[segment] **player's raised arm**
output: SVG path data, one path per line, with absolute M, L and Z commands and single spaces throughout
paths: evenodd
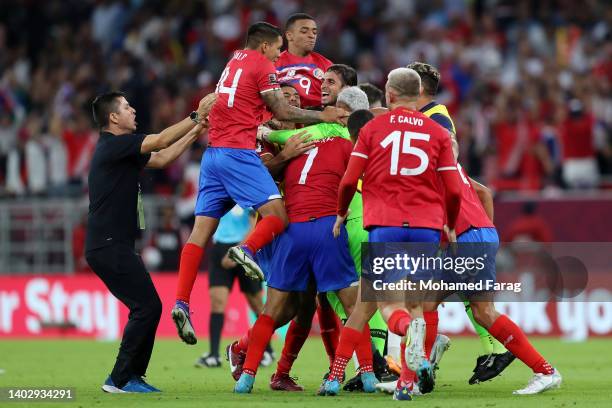
M 341 137 L 350 140 L 350 136 L 347 128 L 341 125 L 337 124 L 320 123 L 315 125 L 308 126 L 300 129 L 294 129 L 278 130 L 272 131 L 265 136 L 264 139 L 271 143 L 282 144 L 280 145 L 287 143 L 290 138 L 298 133 L 302 133 L 306 135 L 306 139 L 310 141 L 319 140 L 331 137 Z
M 141 154 L 149 153 L 159 151 L 168 147 L 184 136 L 198 124 L 205 119 L 215 102 L 217 97 L 213 92 L 205 96 L 200 102 L 197 111 L 192 112 L 192 114 L 181 121 L 165 129 L 161 133 L 147 135 L 144 139 L 141 146 Z
M 147 168 L 165 168 L 173 162 L 193 144 L 198 138 L 204 126 L 200 123 L 195 126 L 175 143 L 168 147 L 157 152 L 152 152 L 149 160 L 146 165 Z
M 274 115 L 276 119 L 283 121 L 290 121 L 298 123 L 310 124 L 322 122 L 329 122 L 342 124 L 342 119 L 348 116 L 347 112 L 339 108 L 328 106 L 322 111 L 315 111 L 302 109 L 295 107 L 289 105 L 286 101 L 279 89 L 273 89 L 261 93 L 263 99 Z

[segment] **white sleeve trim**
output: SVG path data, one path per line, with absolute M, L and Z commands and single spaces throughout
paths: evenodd
M 445 167 L 441 167 L 436 170 L 438 171 L 442 171 L 457 170 L 457 167 L 455 166 L 449 166 Z
M 352 152 L 351 155 L 354 156 L 360 157 L 366 159 L 368 159 L 368 156 L 362 153 L 356 152 Z

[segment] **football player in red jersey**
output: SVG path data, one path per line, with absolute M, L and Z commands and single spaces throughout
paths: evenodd
M 517 357 L 533 370 L 534 377 L 525 388 L 514 392 L 519 395 L 540 393 L 560 386 L 562 377 L 539 353 L 531 344 L 521 329 L 506 316 L 497 312 L 493 302 L 486 294 L 465 292 L 463 298 L 467 298 L 466 307 L 477 332 L 482 336 L 489 337 L 487 342 L 500 349 L 497 353 L 492 348 L 492 353 L 479 357 L 474 373 L 469 382 L 472 384 L 495 377 L 510 363 Z M 476 281 L 495 281 L 495 253 L 499 244 L 499 239 L 493 221 L 493 203 L 487 188 L 472 180 L 461 166 L 456 164 L 462 180 L 462 203 L 456 226 L 457 242 L 464 244 L 462 249 L 470 255 L 480 255 L 484 253 L 489 260 L 484 271 L 476 274 Z M 419 101 L 420 110 L 448 130 L 456 146 L 454 126 L 444 106 L 436 103 L 433 98 L 437 90 L 439 74 L 435 68 L 428 64 L 417 62 L 408 65 L 419 73 L 423 82 L 424 91 Z M 438 302 L 433 303 L 427 302 L 424 306 L 427 322 L 426 345 L 427 358 L 431 350 L 436 348 L 439 338 L 436 339 Z M 442 278 L 446 280 L 458 280 L 457 274 L 445 274 Z M 434 314 L 434 319 L 427 320 L 427 313 Z M 454 149 L 455 158 L 458 156 L 458 149 Z M 435 355 L 431 360 L 435 364 Z M 443 108 L 436 112 L 437 107 Z M 508 350 L 504 349 L 502 341 Z
M 205 246 L 216 229 L 220 218 L 237 203 L 243 208 L 253 207 L 263 218 L 240 246 L 230 248 L 229 254 L 232 259 L 244 268 L 247 275 L 257 279 L 263 279 L 263 274 L 256 261 L 255 255 L 257 251 L 286 229 L 288 221 L 286 212 L 276 185 L 255 151 L 257 130 L 262 121 L 266 105 L 279 120 L 289 120 L 300 123 L 339 122 L 346 116 L 346 112 L 330 106 L 322 112 L 304 110 L 288 104 L 281 93 L 273 64 L 278 58 L 282 44 L 282 37 L 279 29 L 271 24 L 260 22 L 249 26 L 245 49 L 236 51 L 226 66 L 217 85 L 216 91 L 218 98 L 209 115 L 209 145 L 202 159 L 199 191 L 195 211 L 196 218 L 192 232 L 181 254 L 176 302 L 171 314 L 182 341 L 194 345 L 197 341 L 190 318 L 189 300 Z
M 279 82 L 293 85 L 300 95 L 301 106 L 305 108 L 321 106 L 321 86 L 324 74 L 333 63 L 320 54 L 313 51 L 316 43 L 318 32 L 317 25 L 313 17 L 303 13 L 296 13 L 289 17 L 285 26 L 285 36 L 287 43 L 287 50 L 283 51 L 276 63 Z
M 284 171 L 285 202 L 290 221 L 287 231 L 262 250 L 260 261 L 266 272 L 268 295 L 264 313 L 258 319 L 248 336 L 228 347 L 228 356 L 234 378 L 239 377 L 233 391 L 246 394 L 252 390 L 258 363 L 263 352 L 262 343 L 272 336 L 274 329 L 284 324 L 297 313 L 297 317 L 291 323 L 277 372 L 271 380 L 271 388 L 293 391 L 304 390 L 288 378 L 289 371 L 309 332 L 314 310 L 301 302 L 298 311 L 292 310 L 292 299 L 332 291 L 336 292 L 348 315 L 355 304 L 357 275 L 348 247 L 346 230 L 342 227 L 339 238 L 334 238 L 329 232 L 335 221 L 337 189 L 351 154 L 353 144 L 345 138 L 332 137 L 315 141 L 312 149 L 290 161 Z M 366 324 L 357 348 L 364 391 L 374 392 L 377 381 L 372 368 L 372 355 L 369 329 Z M 367 107 L 367 97 L 363 93 L 363 104 Z M 308 290 L 312 280 L 316 291 Z M 268 163 L 275 159 L 266 157 Z M 315 303 L 306 301 L 310 306 Z
M 356 189 L 359 178 L 364 174 L 362 189 L 364 209 L 364 227 L 370 230 L 370 242 L 414 242 L 429 243 L 432 250 L 439 241 L 445 218 L 449 227 L 448 237 L 451 242 L 455 241 L 454 228 L 461 204 L 460 181 L 448 133 L 436 123 L 418 111 L 416 100 L 422 91 L 420 77 L 415 71 L 407 68 L 399 68 L 390 72 L 385 89 L 389 112 L 378 116 L 363 127 L 339 189 L 337 218 L 333 231 L 336 236 L 346 217 L 348 205 Z M 406 350 L 406 358 L 409 367 L 416 372 L 420 382 L 430 381 L 433 375 L 429 362 L 425 357 L 423 345 L 425 328 L 420 301 L 379 302 L 379 307 L 391 331 L 401 336 L 407 335 L 410 340 Z M 355 337 L 360 335 L 364 325 L 371 315 L 372 304 L 358 302 L 355 310 L 343 328 L 331 374 L 325 385 L 326 395 L 336 395 L 339 391 L 339 378 L 355 348 Z M 402 389 L 393 397 L 401 399 L 411 399 L 410 389 Z M 438 177 L 444 185 L 446 194 L 442 196 L 438 187 Z M 394 282 L 402 278 L 392 274 L 388 278 Z M 414 276 L 418 276 L 425 271 L 416 270 Z

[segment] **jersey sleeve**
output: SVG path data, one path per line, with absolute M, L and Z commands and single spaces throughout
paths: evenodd
M 457 170 L 457 164 L 453 154 L 452 147 L 449 135 L 444 131 L 440 131 L 441 141 L 441 147 L 436 170 L 438 171 L 442 171 Z
M 256 72 L 256 80 L 258 89 L 260 93 L 266 92 L 280 88 L 278 83 L 276 70 L 274 66 L 271 61 L 266 61 Z
M 429 117 L 433 120 L 451 133 L 455 134 L 454 133 L 453 125 L 450 119 L 446 116 L 442 114 L 438 113 L 434 113 Z
M 301 132 L 306 131 L 310 134 L 309 141 L 318 140 L 331 137 L 339 137 L 350 140 L 350 136 L 346 127 L 338 124 L 324 123 L 309 126 L 299 129 L 283 130 L 273 131 L 266 137 L 269 142 L 280 144 L 285 144 L 289 138 Z

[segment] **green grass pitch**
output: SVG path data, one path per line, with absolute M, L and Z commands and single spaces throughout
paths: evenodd
M 304 393 L 273 392 L 267 386 L 274 367 L 259 369 L 253 393 L 249 395 L 236 395 L 232 393 L 234 383 L 229 374 L 227 362 L 221 369 L 195 369 L 193 363 L 200 353 L 207 350 L 206 343 L 188 347 L 177 340 L 160 340 L 156 344 L 147 380 L 163 390 L 163 394 L 131 395 L 113 395 L 102 393 L 100 387 L 112 366 L 118 346 L 116 342 L 97 342 L 89 340 L 22 340 L 0 340 L 0 369 L 5 370 L 0 376 L 0 387 L 74 387 L 76 400 L 68 403 L 12 402 L 0 401 L 2 407 L 42 406 L 83 408 L 94 407 L 239 407 L 246 408 L 291 406 L 300 407 L 386 407 L 400 405 L 385 394 L 343 393 L 338 397 L 319 397 L 314 395 L 328 364 L 320 339 L 315 337 L 308 340 L 300 357 L 296 363 L 293 373 L 306 388 Z M 473 407 L 560 407 L 612 407 L 612 360 L 609 340 L 593 340 L 583 343 L 566 343 L 556 339 L 534 339 L 534 343 L 562 374 L 564 381 L 561 389 L 534 396 L 513 396 L 512 390 L 523 387 L 531 376 L 530 371 L 517 359 L 501 377 L 483 384 L 471 386 L 467 384 L 479 347 L 477 338 L 453 339 L 453 345 L 443 358 L 434 393 L 403 403 L 432 408 Z M 279 355 L 281 345 L 275 341 L 275 348 Z

